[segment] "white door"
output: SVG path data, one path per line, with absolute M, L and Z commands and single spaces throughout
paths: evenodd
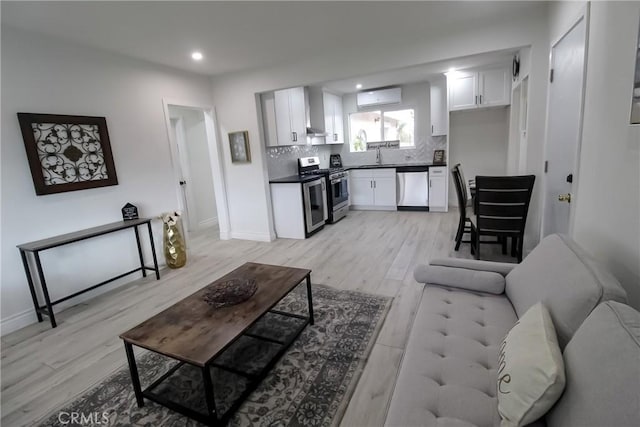
M 194 205 L 193 196 L 190 186 L 186 184 L 191 181 L 189 174 L 189 170 L 188 157 L 186 145 L 186 133 L 184 127 L 184 122 L 182 118 L 171 118 L 171 127 L 179 159 L 179 167 L 180 183 L 183 209 L 183 219 L 184 225 L 187 231 L 192 231 L 192 224 L 197 224 L 197 219 L 193 217 L 195 212 L 188 208 Z
M 477 73 L 473 72 L 456 72 L 453 76 L 448 78 L 447 82 L 449 93 L 449 111 L 477 108 Z
M 582 123 L 584 67 L 586 36 L 586 25 L 584 17 L 552 48 L 552 75 L 549 92 L 548 117 L 547 121 L 546 166 L 544 193 L 543 236 L 555 233 L 570 233 L 571 202 L 558 200 L 560 196 L 573 195 L 572 182 L 576 182 L 577 162 Z

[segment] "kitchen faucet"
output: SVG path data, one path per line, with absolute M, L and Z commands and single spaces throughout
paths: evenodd
M 376 163 L 379 165 L 383 164 L 382 163 L 381 158 L 381 154 L 380 147 L 379 145 L 376 149 Z

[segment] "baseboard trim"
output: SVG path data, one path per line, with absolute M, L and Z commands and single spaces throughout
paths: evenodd
M 198 226 L 201 228 L 206 228 L 217 224 L 218 222 L 216 217 L 213 217 L 199 222 Z
M 362 205 L 351 205 L 349 208 L 352 210 L 367 210 L 388 211 L 397 211 L 397 207 L 395 206 L 384 206 Z
M 232 231 L 229 236 L 233 239 L 248 240 L 255 241 L 270 242 L 274 240 L 274 239 L 270 233 L 266 233 L 244 232 Z
M 0 320 L 0 337 L 5 335 L 23 328 L 37 322 L 37 318 L 34 309 L 28 309 L 24 311 L 13 315 L 12 315 Z M 49 321 L 46 317 L 44 321 Z

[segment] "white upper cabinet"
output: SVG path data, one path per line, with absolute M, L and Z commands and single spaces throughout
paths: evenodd
M 448 135 L 448 119 L 447 98 L 446 81 L 443 77 L 442 79 L 434 80 L 430 82 L 430 97 L 431 129 L 431 135 L 434 136 Z
M 457 72 L 454 77 L 448 77 L 447 81 L 449 96 L 449 111 L 477 108 L 477 101 L 478 97 L 477 93 L 478 87 L 477 81 L 479 75 L 475 72 Z
M 501 106 L 510 104 L 511 76 L 507 69 L 502 68 L 497 69 L 487 70 L 479 73 L 479 104 L 482 106 Z
M 276 123 L 277 145 L 295 145 L 306 144 L 307 112 L 307 104 L 305 91 L 304 87 L 295 87 L 274 92 L 275 116 Z
M 457 72 L 452 76 L 448 76 L 447 81 L 449 100 L 449 111 L 472 109 L 496 106 L 505 106 L 510 104 L 510 96 L 511 80 L 509 71 L 505 68 L 488 69 L 479 71 L 461 71 Z
M 341 97 L 329 92 L 323 92 L 324 124 L 324 129 L 327 135 L 325 140 L 327 144 L 344 144 L 343 110 Z

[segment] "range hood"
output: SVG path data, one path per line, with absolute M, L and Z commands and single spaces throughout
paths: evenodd
M 313 127 L 307 127 L 306 130 L 307 136 L 312 137 L 325 137 L 328 135 L 326 131 Z

